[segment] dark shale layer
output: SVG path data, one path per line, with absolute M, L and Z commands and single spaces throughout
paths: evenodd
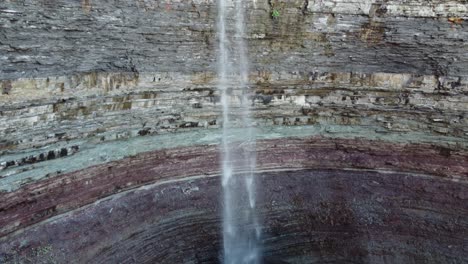
M 452 152 L 435 146 L 420 144 L 392 144 L 376 141 L 309 138 L 266 140 L 258 143 L 258 178 L 260 189 L 260 215 L 264 223 L 264 251 L 266 256 L 292 263 L 463 263 L 468 255 L 468 207 L 468 167 L 463 165 L 468 161 L 467 152 Z M 6 262 L 42 263 L 57 262 L 73 259 L 80 263 L 93 262 L 108 263 L 217 263 L 220 259 L 220 197 L 218 151 L 216 146 L 200 146 L 144 153 L 121 161 L 108 163 L 29 184 L 11 193 L 1 194 L 2 226 L 0 244 L 1 259 Z

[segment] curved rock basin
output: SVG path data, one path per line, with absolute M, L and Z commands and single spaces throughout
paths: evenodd
M 280 139 L 259 141 L 258 149 L 260 195 L 259 214 L 264 224 L 263 249 L 267 264 L 277 260 L 287 263 L 462 263 L 468 257 L 468 194 L 466 153 L 445 150 L 435 146 L 422 144 L 392 144 L 378 141 L 325 139 L 316 137 L 303 139 Z M 217 146 L 196 146 L 142 153 L 126 159 L 39 181 L 2 196 L 1 203 L 3 214 L 1 218 L 3 236 L 0 243 L 0 259 L 7 263 L 61 263 L 72 260 L 78 263 L 219 263 L 221 255 L 221 224 L 220 183 Z

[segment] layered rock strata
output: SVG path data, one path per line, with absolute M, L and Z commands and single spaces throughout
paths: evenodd
M 79 262 L 89 261 L 143 263 L 215 262 L 219 260 L 218 147 L 221 124 L 219 93 L 216 89 L 216 4 L 213 0 L 120 1 L 58 1 L 6 0 L 0 6 L 0 260 L 15 263 L 62 262 L 72 256 Z M 468 256 L 466 199 L 468 170 L 468 90 L 467 1 L 455 1 L 281 0 L 247 1 L 249 57 L 251 61 L 250 83 L 255 92 L 251 97 L 259 139 L 259 177 L 265 187 L 262 214 L 265 220 L 265 255 L 299 263 L 324 262 L 384 263 L 388 262 L 421 263 L 462 263 Z M 235 113 L 240 97 L 232 75 L 230 100 Z
M 93 137 L 105 140 L 219 125 L 219 95 L 216 89 L 215 3 L 211 1 L 177 1 L 155 2 L 148 1 L 78 2 L 63 1 L 41 2 L 23 0 L 3 2 L 0 8 L 0 41 L 1 121 L 1 150 L 11 152 L 43 147 L 53 143 Z M 277 1 L 248 2 L 248 40 L 251 64 L 250 80 L 256 91 L 252 100 L 257 109 L 254 113 L 260 125 L 269 124 L 291 125 L 314 124 L 375 125 L 384 131 L 419 131 L 468 138 L 467 122 L 468 61 L 465 24 L 467 5 L 464 1 L 382 1 Z M 271 17 L 272 9 L 281 13 L 276 19 Z
M 258 143 L 258 175 L 261 187 L 260 214 L 264 221 L 264 250 L 266 255 L 292 263 L 313 263 L 326 261 L 332 263 L 380 263 L 393 262 L 416 263 L 463 263 L 468 253 L 467 243 L 468 217 L 467 204 L 468 182 L 467 154 L 425 144 L 391 144 L 379 141 L 353 140 L 333 140 L 320 138 L 264 140 Z M 62 262 L 72 258 L 79 263 L 92 262 L 115 263 L 218 263 L 220 250 L 220 204 L 218 149 L 214 146 L 201 146 L 144 153 L 121 161 L 108 163 L 29 184 L 11 193 L 3 193 L 0 206 L 4 214 L 1 219 L 3 236 L 0 240 L 1 257 L 6 263 L 30 260 L 34 263 Z

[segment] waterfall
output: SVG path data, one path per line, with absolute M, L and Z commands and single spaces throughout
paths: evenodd
M 245 11 L 242 0 L 218 0 L 218 33 L 219 37 L 218 66 L 218 76 L 219 80 L 218 87 L 221 94 L 221 102 L 223 110 L 222 151 L 223 220 L 223 256 L 225 264 L 255 264 L 260 263 L 260 249 L 259 242 L 261 233 L 259 221 L 256 212 L 256 189 L 254 176 L 256 164 L 255 139 L 255 132 L 250 111 L 247 47 L 245 41 L 245 26 L 244 15 Z M 242 128 L 241 137 L 235 137 L 232 127 L 235 122 Z M 234 25 L 229 24 L 228 21 L 234 21 Z M 233 32 L 229 38 L 228 32 Z

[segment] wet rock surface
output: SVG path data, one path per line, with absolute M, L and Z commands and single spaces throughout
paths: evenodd
M 334 263 L 383 263 L 390 261 L 410 263 L 427 262 L 463 263 L 467 256 L 466 241 L 468 156 L 466 152 L 427 144 L 393 144 L 382 141 L 319 138 L 305 138 L 266 140 L 258 142 L 258 180 L 261 187 L 260 212 L 264 222 L 265 233 L 264 242 L 266 256 L 292 263 L 320 263 L 327 261 Z M 29 183 L 14 191 L 0 194 L 1 226 L 0 251 L 4 261 L 41 262 L 50 259 L 60 262 L 73 256 L 77 262 L 92 262 L 165 263 L 218 263 L 220 254 L 220 222 L 219 153 L 217 145 L 203 145 L 154 151 Z
M 263 251 L 268 258 L 293 263 L 463 263 L 467 256 L 467 218 L 466 197 L 455 197 L 454 193 L 468 193 L 468 185 L 428 175 L 417 175 L 395 172 L 375 172 L 351 170 L 286 170 L 260 173 L 259 178 L 261 197 L 259 211 L 264 223 Z M 0 243 L 1 257 L 4 262 L 42 263 L 61 262 L 72 259 L 77 262 L 126 263 L 219 263 L 221 255 L 219 185 L 219 177 L 198 177 L 148 186 L 116 195 L 47 221 L 12 235 Z
M 173 181 L 190 176 L 213 175 L 219 173 L 219 150 L 217 145 L 199 146 L 168 149 L 143 153 L 116 161 L 100 164 L 69 173 L 48 176 L 27 182 L 18 188 L 0 193 L 0 209 L 4 212 L 0 217 L 0 235 L 6 235 L 20 229 L 117 193 L 144 185 L 163 181 Z M 466 182 L 468 170 L 468 154 L 464 151 L 425 144 L 391 144 L 379 141 L 314 138 L 300 138 L 296 139 L 283 139 L 259 141 L 257 148 L 258 155 L 257 166 L 259 170 L 323 168 L 342 168 L 399 171 L 436 175 L 454 181 Z M 454 195 L 464 195 L 456 193 Z

